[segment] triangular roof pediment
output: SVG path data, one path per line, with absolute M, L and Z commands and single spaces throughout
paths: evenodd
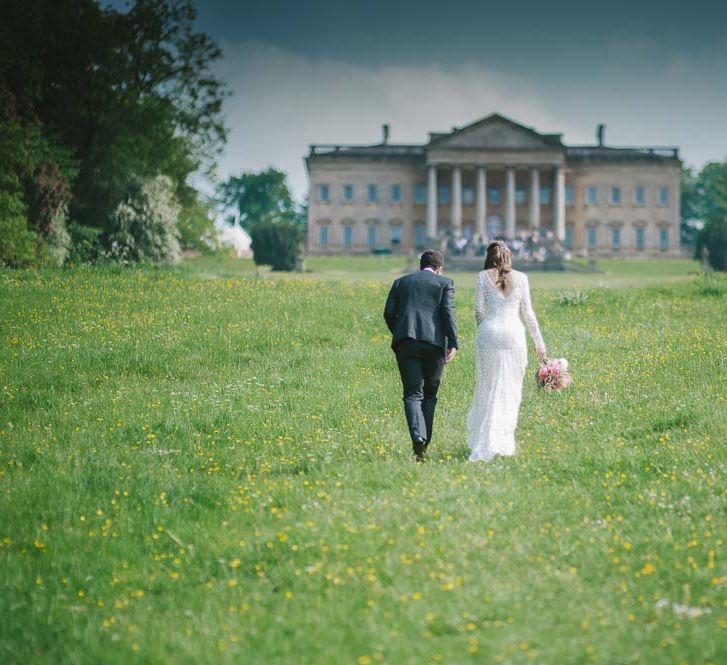
M 429 143 L 429 147 L 444 148 L 510 149 L 539 149 L 547 148 L 552 149 L 562 147 L 561 134 L 540 134 L 533 129 L 517 123 L 499 114 L 495 113 L 462 128 L 456 128 L 450 133 L 432 135 Z

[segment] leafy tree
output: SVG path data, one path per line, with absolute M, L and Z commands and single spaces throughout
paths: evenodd
M 37 235 L 29 229 L 25 217 L 25 211 L 23 201 L 18 191 L 14 193 L 0 188 L 0 263 L 14 267 L 25 267 L 33 265 L 37 259 Z
M 296 218 L 296 211 L 290 191 L 288 187 L 286 174 L 274 168 L 269 168 L 258 173 L 250 172 L 243 173 L 239 176 L 232 176 L 217 188 L 217 197 L 220 203 L 227 207 L 236 207 L 239 212 L 240 225 L 247 230 L 252 230 L 257 224 L 288 222 L 293 222 Z
M 274 271 L 291 271 L 295 269 L 302 236 L 302 229 L 300 225 L 288 222 L 280 222 L 278 223 L 260 223 L 254 226 L 250 232 L 252 241 L 251 247 L 256 265 L 270 265 Z
M 685 168 L 682 172 L 681 177 L 680 190 L 681 188 L 680 235 L 681 243 L 685 245 L 693 245 L 697 234 L 699 225 L 703 223 L 703 217 L 701 209 L 701 199 L 697 190 L 699 178 L 692 168 Z
M 697 238 L 696 247 L 696 258 L 701 259 L 706 259 L 712 268 L 719 271 L 727 271 L 727 218 L 710 220 L 700 232 Z
M 236 207 L 239 212 L 239 223 L 251 235 L 253 255 L 256 265 L 271 265 L 274 270 L 293 270 L 296 265 L 297 257 L 302 239 L 304 212 L 296 209 L 287 182 L 286 173 L 273 168 L 269 168 L 258 173 L 250 172 L 243 173 L 239 176 L 232 176 L 218 187 L 217 196 L 219 203 L 225 207 Z
M 5 237 L 5 252 L 0 255 L 0 262 L 15 265 L 27 265 L 48 259 L 60 265 L 64 261 L 69 240 L 65 226 L 69 195 L 69 182 L 59 164 L 68 162 L 65 151 L 47 140 L 34 124 L 24 123 L 7 106 L 8 98 L 0 92 L 0 102 L 5 101 L 6 116 L 0 124 L 0 193 L 3 197 L 3 204 L 0 210 L 0 219 Z M 17 253 L 22 246 L 23 260 L 19 259 Z M 43 243 L 50 245 L 43 251 Z M 71 167 L 66 167 L 68 172 L 72 172 Z
M 727 270 L 727 161 L 721 163 L 715 162 L 708 163 L 701 171 L 696 188 L 700 198 L 700 205 L 705 223 L 697 238 L 695 248 L 695 256 L 699 259 L 706 258 L 714 269 L 722 271 Z
M 114 256 L 123 261 L 139 262 L 146 261 L 156 263 L 179 261 L 181 251 L 177 226 L 179 217 L 180 207 L 175 197 L 173 183 L 167 176 L 160 175 L 153 178 L 136 180 L 132 182 L 126 199 L 119 204 L 112 217 L 111 250 Z
M 72 222 L 68 225 L 68 229 L 71 240 L 71 245 L 67 259 L 69 263 L 76 265 L 83 264 L 92 264 L 100 262 L 106 258 L 106 252 L 101 237 L 102 231 L 98 228 L 85 226 Z
M 102 6 L 98 0 L 4 0 L 0 28 L 0 124 L 12 122 L 37 129 L 47 147 L 62 147 L 66 158 L 36 160 L 28 175 L 20 173 L 29 223 L 43 235 L 57 216 L 59 197 L 66 201 L 71 218 L 82 225 L 102 228 L 109 237 L 112 213 L 125 197 L 131 182 L 161 173 L 172 179 L 180 203 L 194 207 L 198 204 L 186 182 L 189 174 L 201 168 L 211 169 L 227 134 L 220 118 L 225 86 L 211 69 L 222 53 L 210 38 L 194 29 L 196 14 L 192 0 L 132 0 L 124 11 Z
M 217 236 L 212 218 L 212 204 L 196 198 L 181 209 L 178 227 L 181 245 L 183 249 L 195 250 L 205 254 L 212 253 L 217 247 Z
M 722 162 L 710 162 L 705 165 L 699 175 L 696 186 L 696 194 L 699 201 L 698 210 L 702 218 L 706 221 L 725 216 L 727 215 L 727 161 Z

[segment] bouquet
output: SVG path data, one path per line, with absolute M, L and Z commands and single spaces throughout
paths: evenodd
M 550 360 L 544 359 L 541 366 L 536 373 L 536 379 L 539 386 L 546 391 L 560 390 L 568 386 L 571 382 L 571 377 L 568 370 L 568 362 L 564 357 Z

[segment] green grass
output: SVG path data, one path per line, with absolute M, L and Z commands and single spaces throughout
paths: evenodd
M 250 263 L 196 261 L 175 269 L 81 269 L 39 272 L 0 271 L 0 662 L 17 663 L 429 663 L 718 663 L 727 661 L 726 593 L 727 281 L 688 276 L 694 264 L 668 262 L 650 287 L 655 262 L 602 263 L 604 288 L 586 288 L 569 275 L 532 275 L 533 297 L 550 353 L 570 359 L 575 383 L 560 395 L 537 392 L 531 378 L 526 379 L 516 457 L 486 465 L 467 464 L 464 424 L 473 386 L 471 276 L 457 276 L 462 351 L 444 375 L 430 464 L 412 463 L 401 406 L 399 380 L 381 313 L 390 278 L 402 267 L 389 258 L 346 264 L 316 258 L 308 275 L 255 278 Z
M 289 275 L 270 272 L 268 268 L 262 266 L 257 272 L 252 259 L 203 257 L 185 262 L 178 271 L 204 279 L 230 278 L 257 275 L 269 278 L 311 278 L 340 281 L 378 281 L 389 282 L 407 270 L 407 260 L 404 256 L 313 256 L 306 259 L 306 274 Z M 700 269 L 693 259 L 599 259 L 596 264 L 597 272 L 586 272 L 586 261 L 578 260 L 573 263 L 579 271 L 561 272 L 533 272 L 531 280 L 541 288 L 569 289 L 578 288 L 628 288 L 660 284 L 691 279 Z M 457 286 L 468 287 L 474 283 L 475 272 L 451 272 L 445 267 L 446 274 L 453 277 Z

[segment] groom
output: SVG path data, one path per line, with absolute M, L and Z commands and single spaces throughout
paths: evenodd
M 454 298 L 454 285 L 452 280 L 442 276 L 443 254 L 436 250 L 427 250 L 420 256 L 420 272 L 405 275 L 394 282 L 389 293 L 384 310 L 384 318 L 393 336 L 392 347 L 395 353 L 403 387 L 403 398 L 406 418 L 416 459 L 422 461 L 431 440 L 437 393 L 445 364 L 453 359 L 458 348 Z

